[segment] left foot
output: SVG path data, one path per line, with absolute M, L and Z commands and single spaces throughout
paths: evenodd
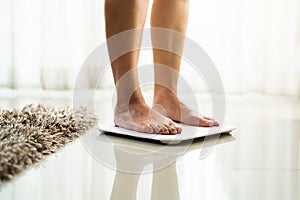
M 193 115 L 193 111 L 180 101 L 177 96 L 173 92 L 168 89 L 161 89 L 160 92 L 156 92 L 155 95 L 153 102 L 153 109 L 154 109 L 169 118 L 176 122 L 180 122 L 189 125 L 207 127 L 215 126 L 219 126 L 219 123 L 215 121 L 210 117 L 202 116 L 198 116 L 194 114 Z

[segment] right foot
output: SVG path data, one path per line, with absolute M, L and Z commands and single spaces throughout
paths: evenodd
M 147 104 L 143 103 L 132 103 L 128 106 L 129 105 L 116 106 L 115 110 L 114 119 L 115 124 L 120 127 L 136 131 L 148 133 L 167 134 L 176 134 L 182 131 L 181 127 L 174 122 L 170 119 L 162 115 L 153 109 L 150 108 Z
M 165 116 L 175 121 L 189 125 L 195 126 L 208 127 L 215 126 L 219 126 L 219 123 L 213 120 L 212 118 L 203 116 L 199 116 L 193 113 L 193 112 L 189 107 L 184 104 L 178 99 L 177 95 L 170 90 L 163 87 L 157 87 L 160 88 L 156 90 L 155 97 L 153 101 L 154 106 L 153 107 L 154 110 L 156 110 L 161 113 Z

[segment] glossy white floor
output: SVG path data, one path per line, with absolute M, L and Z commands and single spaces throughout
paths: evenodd
M 186 143 L 176 146 L 168 146 L 140 141 L 102 135 L 95 129 L 91 130 L 82 138 L 10 182 L 0 188 L 0 199 L 25 200 L 46 199 L 62 199 L 66 200 L 83 199 L 181 199 L 193 200 L 220 199 L 224 200 L 295 199 L 300 199 L 299 171 L 300 167 L 299 145 L 300 131 L 300 100 L 276 96 L 270 97 L 253 95 L 237 96 L 227 96 L 226 122 L 233 124 L 238 128 L 230 135 L 223 135 L 208 155 L 203 156 L 203 140 L 196 140 L 192 144 Z M 49 93 L 41 95 L 39 91 L 30 95 L 26 99 L 27 91 L 20 91 L 16 93 L 12 91 L 0 94 L 0 104 L 2 108 L 9 108 L 18 107 L 25 104 L 38 102 L 57 106 L 70 105 L 69 93 Z M 109 115 L 111 111 L 111 107 L 108 96 L 101 94 L 95 99 L 97 111 L 101 119 Z M 209 99 L 205 97 L 198 97 L 199 108 L 209 113 L 210 109 Z M 214 142 L 216 138 L 209 138 L 206 142 Z

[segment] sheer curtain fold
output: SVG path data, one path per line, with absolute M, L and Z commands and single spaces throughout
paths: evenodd
M 199 8 L 191 7 L 191 11 L 190 24 L 193 24 L 188 33 L 192 39 L 204 47 L 215 62 L 222 77 L 226 92 L 231 93 L 238 93 L 253 92 L 285 95 L 298 96 L 300 91 L 300 56 L 299 52 L 300 44 L 299 39 L 300 35 L 299 28 L 299 1 L 297 0 L 238 0 L 231 0 L 225 1 L 217 0 L 219 1 L 202 2 L 202 7 L 199 13 Z M 204 11 L 207 7 L 209 11 Z M 193 4 L 194 0 L 190 2 Z M 200 90 L 204 88 L 197 88 Z
M 231 93 L 257 92 L 261 93 L 300 96 L 300 15 L 297 9 L 300 5 L 299 0 L 231 0 L 225 1 L 217 0 L 207 1 L 191 0 L 190 17 L 187 35 L 205 49 L 215 63 L 223 80 L 226 92 Z M 34 87 L 48 89 L 71 89 L 74 85 L 74 81 L 79 68 L 89 54 L 96 46 L 105 41 L 104 10 L 104 0 L 1 0 L 0 5 L 0 12 L 2 16 L 0 20 L 0 86 L 13 88 L 28 87 Z M 194 75 L 193 71 L 183 64 L 182 72 L 189 80 L 195 91 L 206 91 L 204 84 L 200 84 L 201 78 Z M 112 86 L 113 82 L 109 79 L 110 83 L 105 85 Z
M 1 54 L 0 66 L 1 72 L 0 86 L 16 88 L 29 87 L 49 89 L 72 89 L 77 71 L 88 55 L 104 38 L 103 21 L 104 21 L 103 8 L 103 1 L 93 0 L 31 0 L 27 1 L 17 0 L 3 0 L 0 4 L 1 19 L 2 23 L 0 28 Z

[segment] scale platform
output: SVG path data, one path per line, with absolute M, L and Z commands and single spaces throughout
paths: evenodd
M 182 124 L 178 123 L 182 128 L 182 132 L 180 134 L 172 135 L 152 134 L 134 131 L 115 126 L 112 122 L 100 122 L 97 127 L 101 132 L 106 133 L 115 134 L 119 136 L 126 136 L 133 137 L 139 139 L 146 139 L 150 140 L 159 141 L 162 143 L 167 144 L 177 144 L 184 141 L 203 137 L 225 133 L 229 133 L 237 128 L 233 127 L 235 126 L 224 124 L 217 127 L 199 127 Z

